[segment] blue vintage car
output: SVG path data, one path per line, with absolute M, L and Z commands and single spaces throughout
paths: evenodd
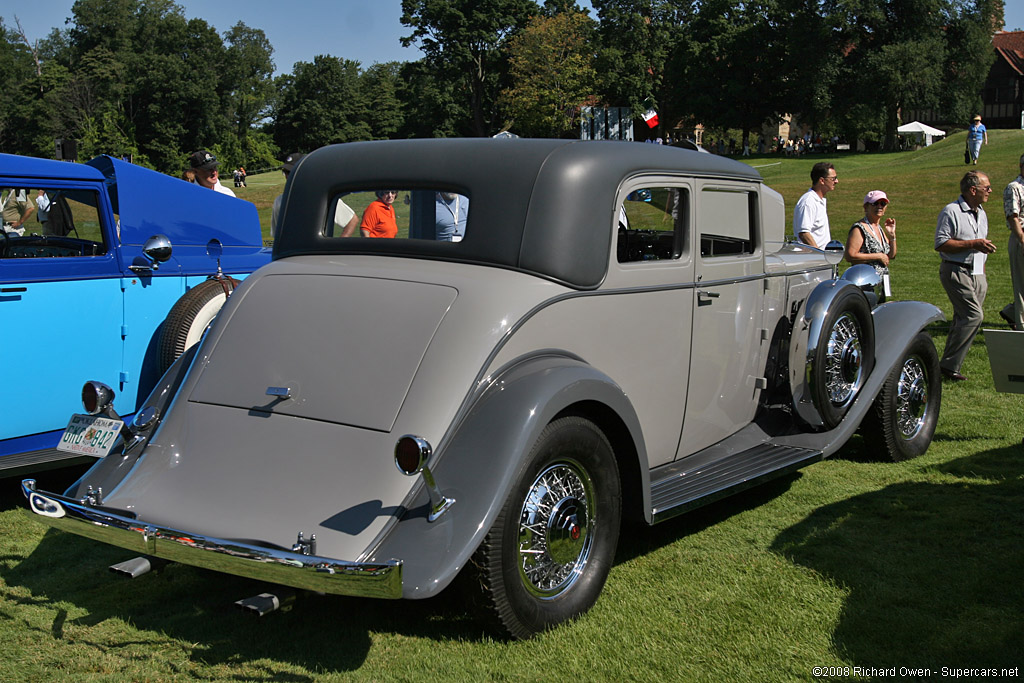
M 70 414 L 78 409 L 78 391 L 84 380 L 100 379 L 118 390 L 117 410 L 132 415 L 173 359 L 199 338 L 236 283 L 271 258 L 263 247 L 256 206 L 104 155 L 82 164 L 0 154 L 0 199 L 9 217 L 17 202 L 28 196 L 34 209 L 21 225 L 9 222 L 0 232 L 0 317 L 4 350 L 3 375 L 8 387 L 17 387 L 17 410 L 5 410 L 0 417 L 0 477 L 71 463 L 82 456 L 54 450 Z

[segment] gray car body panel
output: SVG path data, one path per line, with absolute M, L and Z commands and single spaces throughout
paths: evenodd
M 847 440 L 916 333 L 942 314 L 926 303 L 896 302 L 875 308 L 876 366 L 842 424 L 827 433 L 793 422 L 783 435 L 751 429 L 766 385 L 773 342 L 830 283 L 831 271 L 821 251 L 782 242 L 782 199 L 743 164 L 695 152 L 621 143 L 550 141 L 419 140 L 341 145 L 316 151 L 299 162 L 285 188 L 283 228 L 271 263 L 253 274 L 233 293 L 189 362 L 176 365 L 162 385 L 160 424 L 116 468 L 109 455 L 68 492 L 78 499 L 90 486 L 103 488 L 102 505 L 152 524 L 252 546 L 289 550 L 299 537 L 317 536 L 317 556 L 361 563 L 402 563 L 402 596 L 424 598 L 442 590 L 466 564 L 498 515 L 542 430 L 559 414 L 584 414 L 609 435 L 622 473 L 624 505 L 652 522 L 651 471 L 747 450 L 761 442 L 829 455 Z M 385 187 L 464 190 L 472 199 L 466 238 L 458 244 L 421 240 L 337 239 L 322 236 L 332 200 L 339 192 Z M 619 263 L 616 257 L 616 217 L 628 194 L 648 182 L 688 192 L 686 250 L 671 260 Z M 728 260 L 705 256 L 700 231 L 726 216 L 701 214 L 704 190 L 740 196 L 755 234 L 731 271 Z M 434 446 L 429 465 L 441 493 L 456 502 L 432 523 L 423 478 L 405 476 L 394 466 L 395 441 L 410 433 Z
M 409 511 L 383 535 L 378 544 L 360 561 L 377 562 L 377 558 L 402 556 L 404 563 L 404 598 L 426 598 L 443 589 L 463 568 L 494 522 L 542 429 L 563 411 L 574 409 L 578 415 L 585 405 L 600 404 L 616 412 L 632 439 L 642 448 L 630 456 L 642 477 L 648 474 L 639 423 L 626 396 L 612 381 L 596 369 L 576 359 L 550 351 L 522 360 L 490 380 L 473 402 L 471 410 L 438 449 L 434 473 L 445 496 L 455 499 L 451 510 L 434 523 L 427 522 L 428 501 L 425 491 L 419 486 L 405 506 Z M 649 506 L 649 497 L 645 496 L 645 507 Z

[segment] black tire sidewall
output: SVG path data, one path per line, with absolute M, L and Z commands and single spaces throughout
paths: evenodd
M 509 624 L 508 614 L 502 616 L 502 620 L 513 635 L 521 637 L 541 631 L 573 618 L 586 611 L 596 602 L 613 563 L 621 518 L 621 497 L 619 476 L 611 446 L 602 432 L 592 423 L 582 418 L 566 417 L 554 421 L 546 427 L 537 441 L 505 504 L 500 545 L 501 578 L 505 596 L 513 618 L 519 624 Z M 520 516 L 527 492 L 542 470 L 559 463 L 569 463 L 584 470 L 593 483 L 597 521 L 590 555 L 582 575 L 563 592 L 552 598 L 543 599 L 530 593 L 524 585 L 520 576 L 518 539 Z
M 813 400 L 826 429 L 832 429 L 838 425 L 856 398 L 874 367 L 875 343 L 870 307 L 865 297 L 855 288 L 847 287 L 836 295 L 823 322 L 815 351 L 813 368 L 814 380 Z M 825 371 L 829 337 L 836 322 L 846 313 L 850 313 L 858 324 L 862 358 L 862 379 L 858 388 L 844 405 L 838 407 L 832 403 L 828 394 Z
M 926 333 L 922 332 L 917 335 L 890 374 L 875 407 L 878 412 L 878 422 L 881 426 L 883 443 L 890 458 L 895 461 L 907 460 L 923 454 L 929 447 L 937 424 L 941 402 L 941 383 L 938 354 L 930 337 Z M 900 435 L 897 420 L 897 388 L 904 364 L 910 357 L 918 357 L 922 362 L 926 372 L 928 387 L 928 396 L 924 423 L 919 433 L 909 440 Z
M 197 323 L 197 315 L 209 302 L 218 297 L 226 294 L 223 284 L 217 280 L 211 279 L 203 282 L 189 290 L 176 302 L 169 312 L 161 328 L 158 344 L 158 354 L 161 374 L 186 350 L 186 340 Z

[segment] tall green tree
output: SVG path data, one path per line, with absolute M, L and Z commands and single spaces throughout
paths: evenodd
M 274 116 L 274 142 L 285 152 L 307 152 L 328 144 L 370 139 L 372 135 L 367 119 L 367 107 L 360 79 L 359 62 L 323 55 L 317 55 L 312 62 L 297 62 L 293 73 L 282 81 Z
M 396 62 L 374 64 L 361 75 L 361 88 L 364 94 L 368 118 L 367 123 L 371 130 L 371 138 L 376 139 L 388 139 L 396 137 L 404 124 L 405 112 L 403 100 L 405 89 L 401 76 L 401 63 Z
M 502 92 L 501 101 L 518 134 L 535 137 L 559 137 L 578 128 L 581 108 L 587 97 L 594 93 L 597 80 L 593 52 L 594 21 L 580 11 L 559 11 L 550 16 L 536 16 L 508 44 L 511 85 Z
M 833 38 L 828 50 L 842 56 L 833 92 L 834 114 L 839 118 L 855 117 L 881 140 L 886 148 L 894 148 L 900 112 L 908 108 L 936 108 L 965 120 L 967 110 L 980 103 L 980 91 L 993 57 L 991 39 L 995 30 L 993 17 L 997 3 L 992 0 L 825 0 L 823 15 L 833 26 Z
M 17 31 L 5 25 L 0 17 L 0 80 L 5 86 L 5 97 L 0 98 L 0 151 L 9 153 L 32 154 L 33 122 L 38 114 L 37 100 L 39 96 L 33 56 Z
M 453 104 L 463 108 L 465 121 L 459 131 L 474 136 L 487 136 L 496 133 L 500 122 L 497 102 L 500 91 L 507 86 L 507 62 L 502 52 L 508 40 L 525 26 L 530 17 L 541 12 L 534 0 L 403 0 L 401 22 L 412 29 L 412 34 L 401 39 L 404 46 L 417 44 L 424 54 L 423 63 L 441 79 L 452 83 Z
M 785 58 L 785 40 L 779 33 L 779 27 L 784 18 L 777 0 L 706 0 L 687 27 L 686 57 L 677 82 L 686 84 L 687 106 L 705 126 L 741 129 L 744 146 L 749 144 L 750 130 L 756 130 L 787 106 L 787 73 L 782 69 Z
M 982 104 L 981 89 L 995 59 L 992 38 L 995 32 L 1002 28 L 1004 21 L 1004 9 L 1002 0 L 970 0 L 952 5 L 954 10 L 943 35 L 945 42 L 945 61 L 943 67 L 943 85 L 939 97 L 941 110 L 948 121 L 967 124 L 973 114 L 981 112 Z
M 642 112 L 648 103 L 653 103 L 658 111 L 661 127 L 672 126 L 686 109 L 682 100 L 688 90 L 685 85 L 669 77 L 672 59 L 684 59 L 681 55 L 687 46 L 686 27 L 694 8 L 694 0 L 591 0 L 599 19 L 597 65 L 600 81 L 599 87 L 607 104 L 618 106 L 628 106 L 637 112 Z
M 276 150 L 267 147 L 267 139 L 256 134 L 256 128 L 270 113 L 272 99 L 276 93 L 273 77 L 274 68 L 273 47 L 263 31 L 239 22 L 223 35 L 226 43 L 225 68 L 222 74 L 226 87 L 225 109 L 229 117 L 239 156 L 248 166 L 273 164 Z

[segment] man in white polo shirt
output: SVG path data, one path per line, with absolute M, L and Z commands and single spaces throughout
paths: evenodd
M 806 244 L 822 249 L 831 241 L 831 237 L 827 211 L 826 195 L 836 187 L 838 179 L 834 166 L 828 162 L 819 162 L 812 167 L 811 174 L 812 186 L 798 201 L 794 209 L 793 228 L 797 239 Z

